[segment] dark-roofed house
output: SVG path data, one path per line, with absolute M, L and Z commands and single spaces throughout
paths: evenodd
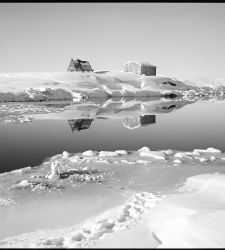
M 79 59 L 75 60 L 72 57 L 67 71 L 70 72 L 78 71 L 79 72 L 93 72 L 93 70 L 89 62 L 87 61 L 83 61 Z
M 127 61 L 124 65 L 124 71 L 127 72 L 132 72 L 138 74 L 145 74 L 147 76 L 155 76 L 156 74 L 156 66 L 149 64 L 151 63 L 145 62 L 131 61 Z

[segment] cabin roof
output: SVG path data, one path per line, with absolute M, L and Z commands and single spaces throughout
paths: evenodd
M 147 62 L 143 62 L 142 60 L 142 62 L 130 60 L 126 62 L 125 61 L 124 65 L 129 63 L 134 62 L 140 65 L 141 66 L 146 66 L 155 67 L 156 69 L 156 66 L 151 64 Z
M 87 64 L 85 65 L 90 65 L 89 61 L 85 61 L 78 59 L 74 60 L 72 57 L 72 61 L 75 63 L 78 63 L 83 65 Z

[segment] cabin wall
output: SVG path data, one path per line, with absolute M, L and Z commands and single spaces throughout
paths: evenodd
M 92 66 L 87 64 L 85 65 L 81 65 L 81 69 L 82 71 L 86 71 L 89 72 L 94 70 L 90 67 Z
M 72 72 L 75 71 L 75 67 L 74 66 L 73 60 L 72 59 L 69 65 L 67 70 L 68 72 Z
M 124 71 L 127 72 L 132 72 L 137 74 L 141 74 L 141 66 L 138 64 L 134 62 L 131 62 L 124 65 Z
M 147 76 L 156 76 L 156 67 L 144 66 L 142 66 L 142 68 L 141 72 L 142 70 L 141 74 L 145 74 Z
M 147 76 L 156 76 L 156 67 L 154 67 L 146 65 L 141 65 L 135 62 L 131 62 L 124 64 L 124 71 L 127 72 L 132 72 L 138 74 L 145 74 Z

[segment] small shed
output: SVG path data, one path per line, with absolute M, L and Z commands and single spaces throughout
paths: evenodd
M 84 61 L 79 59 L 75 60 L 72 57 L 69 65 L 68 68 L 68 70 L 66 71 L 71 72 L 77 71 L 80 72 L 93 72 L 93 70 L 89 62 L 90 61 Z
M 147 76 L 155 76 L 156 74 L 156 66 L 153 65 L 147 62 L 130 61 L 127 61 L 124 65 L 124 71 L 127 72 L 133 72 L 137 74 L 145 74 Z

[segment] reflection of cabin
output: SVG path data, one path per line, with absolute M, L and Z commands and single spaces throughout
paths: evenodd
M 128 117 L 124 118 L 124 122 L 123 124 L 126 128 L 130 129 L 134 129 L 145 126 L 156 123 L 156 116 L 154 115 L 141 115 L 143 116 L 135 117 Z
M 124 65 L 124 71 L 127 72 L 132 72 L 141 75 L 141 74 L 145 74 L 147 76 L 155 76 L 156 74 L 156 66 L 150 64 L 146 62 L 129 61 L 127 61 Z
M 89 62 L 87 61 L 83 61 L 79 59 L 75 60 L 72 57 L 67 71 L 70 72 L 78 71 L 79 72 L 93 72 L 93 70 Z
M 156 123 L 156 115 L 142 115 L 144 116 L 140 116 L 140 120 L 141 126 L 144 126 Z
M 90 127 L 93 120 L 94 119 L 74 119 L 72 120 L 68 120 L 69 124 L 71 128 L 72 132 L 74 132 L 74 130 L 80 131 L 81 130 L 85 129 L 89 129 L 89 127 Z

